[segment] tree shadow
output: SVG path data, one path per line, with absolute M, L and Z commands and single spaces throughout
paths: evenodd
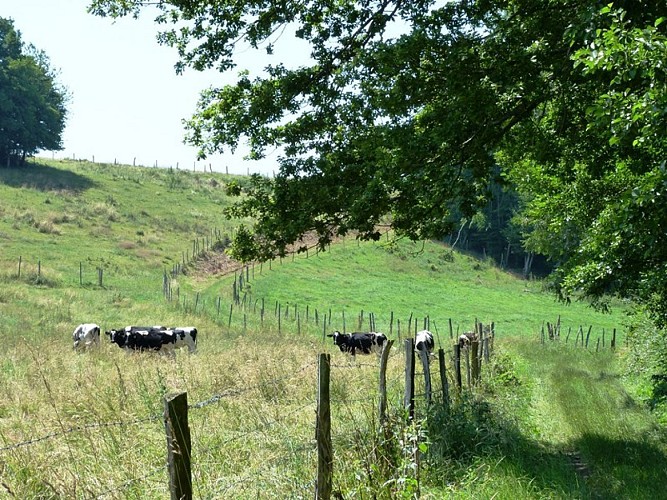
M 31 189 L 47 192 L 52 191 L 67 191 L 75 193 L 79 193 L 96 186 L 96 183 L 87 177 L 68 170 L 58 168 L 41 163 L 34 163 L 30 162 L 20 166 L 0 168 L 0 183 L 11 187 Z
M 619 498 L 648 499 L 665 498 L 665 480 L 667 476 L 667 453 L 658 443 L 667 443 L 666 432 L 656 429 L 650 440 L 635 436 L 619 439 L 593 434 L 584 434 L 581 438 L 561 446 L 551 446 L 525 435 L 513 421 L 496 414 L 485 401 L 467 401 L 457 408 L 431 416 L 431 451 L 440 456 L 431 459 L 454 460 L 461 464 L 479 463 L 474 458 L 498 464 L 505 472 L 527 484 L 537 497 L 603 499 Z M 453 479 L 466 481 L 468 473 L 464 464 L 460 472 L 462 477 Z
M 581 438 L 572 444 L 573 448 L 581 450 L 582 460 L 591 471 L 586 481 L 598 498 L 619 498 L 648 499 L 665 498 L 665 481 L 667 477 L 667 455 L 664 450 L 645 439 L 614 439 L 596 434 L 584 434 Z M 660 441 L 665 442 L 664 434 Z

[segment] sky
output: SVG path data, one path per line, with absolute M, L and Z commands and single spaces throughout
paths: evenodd
M 96 17 L 85 11 L 90 0 L 0 0 L 0 17 L 14 19 L 14 28 L 21 32 L 24 43 L 30 43 L 46 53 L 53 69 L 59 72 L 58 82 L 68 89 L 71 98 L 68 108 L 68 118 L 63 136 L 63 150 L 38 153 L 41 157 L 86 159 L 98 162 L 130 164 L 223 172 L 238 174 L 258 173 L 269 176 L 278 171 L 277 151 L 260 161 L 243 160 L 248 150 L 240 145 L 234 156 L 230 153 L 196 161 L 196 148 L 183 144 L 184 132 L 182 120 L 192 116 L 201 90 L 234 82 L 240 67 L 228 75 L 213 71 L 202 73 L 187 68 L 184 74 L 178 76 L 173 68 L 177 58 L 176 49 L 159 45 L 156 40 L 157 28 L 150 13 L 143 13 L 138 20 L 130 18 L 117 20 Z M 243 59 L 252 76 L 258 74 L 269 61 L 249 51 Z M 277 49 L 272 58 L 272 62 L 301 55 L 287 44 L 282 53 Z

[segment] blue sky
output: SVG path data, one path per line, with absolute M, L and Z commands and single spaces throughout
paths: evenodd
M 64 135 L 64 150 L 55 152 L 41 152 L 44 157 L 88 159 L 100 162 L 115 162 L 151 166 L 172 167 L 201 170 L 210 166 L 216 171 L 243 174 L 257 172 L 267 175 L 277 172 L 277 152 L 260 162 L 243 161 L 243 147 L 235 155 L 227 154 L 196 162 L 196 149 L 182 143 L 184 132 L 181 120 L 193 114 L 200 91 L 204 88 L 232 83 L 235 77 L 214 72 L 199 73 L 188 69 L 184 75 L 176 75 L 173 67 L 177 59 L 176 50 L 158 44 L 155 38 L 157 31 L 152 15 L 145 13 L 137 21 L 131 18 L 114 21 L 107 18 L 99 18 L 86 13 L 87 0 L 1 0 L 0 17 L 12 18 L 24 41 L 46 52 L 53 67 L 60 72 L 59 81 L 70 90 L 69 116 Z M 252 75 L 260 71 L 267 61 L 248 51 L 243 57 Z M 288 43 L 282 54 L 299 55 Z M 281 53 L 277 51 L 271 59 L 280 61 Z

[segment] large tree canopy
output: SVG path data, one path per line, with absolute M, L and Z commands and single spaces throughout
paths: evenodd
M 65 126 L 67 91 L 57 83 L 55 74 L 45 53 L 37 50 L 33 45 L 26 45 L 22 42 L 20 32 L 15 30 L 12 20 L 0 18 L 0 165 L 9 165 L 22 162 L 26 155 L 30 155 L 42 149 L 54 150 L 61 149 L 62 133 Z
M 667 318 L 667 274 L 665 176 L 666 89 L 664 1 L 516 0 L 289 0 L 161 0 L 92 0 L 90 11 L 98 15 L 137 15 L 146 3 L 159 8 L 157 20 L 164 28 L 158 39 L 180 51 L 179 71 L 187 67 L 233 69 L 239 43 L 271 52 L 286 28 L 309 46 L 311 63 L 295 67 L 279 60 L 260 75 L 239 74 L 236 84 L 204 91 L 196 115 L 187 123 L 188 137 L 204 155 L 234 147 L 246 139 L 255 158 L 280 148 L 280 173 L 272 180 L 257 176 L 235 214 L 254 216 L 255 226 L 241 230 L 234 248 L 238 257 L 249 259 L 281 254 L 307 232 L 315 232 L 324 246 L 335 236 L 354 230 L 363 238 L 376 238 L 378 223 L 389 222 L 397 232 L 415 239 L 437 237 L 449 232 L 462 216 L 471 218 L 487 201 L 495 182 L 514 182 L 525 206 L 519 216 L 528 248 L 548 255 L 558 264 L 557 285 L 563 295 L 578 291 L 596 299 L 610 292 L 643 300 L 662 319 Z

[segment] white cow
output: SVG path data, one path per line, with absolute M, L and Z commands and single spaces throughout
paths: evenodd
M 433 334 L 427 330 L 423 330 L 416 333 L 415 338 L 415 349 L 418 351 L 423 351 L 429 354 L 432 354 L 434 349 L 434 341 Z
M 86 349 L 95 345 L 99 345 L 100 333 L 100 327 L 96 324 L 88 323 L 86 324 L 81 324 L 73 331 L 73 348 L 77 349 L 82 347 Z

